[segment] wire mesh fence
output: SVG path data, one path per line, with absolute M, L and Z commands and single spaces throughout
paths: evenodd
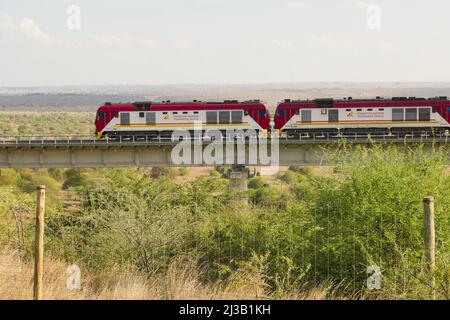
M 115 299 L 190 299 L 194 298 L 249 299 L 281 298 L 285 299 L 411 297 L 431 298 L 433 293 L 439 298 L 449 299 L 448 239 L 450 202 L 436 200 L 436 267 L 431 273 L 425 261 L 423 233 L 423 199 L 395 199 L 376 208 L 369 203 L 354 204 L 347 199 L 326 198 L 316 199 L 314 205 L 309 204 L 307 190 L 292 190 L 292 186 L 277 179 L 271 183 L 272 189 L 280 190 L 281 197 L 272 197 L 270 193 L 251 192 L 244 195 L 237 194 L 202 192 L 195 187 L 178 186 L 173 189 L 163 188 L 151 192 L 138 186 L 133 190 L 118 189 L 113 192 L 106 189 L 75 191 L 48 191 L 45 235 L 44 298 Z M 11 250 L 2 252 L 0 256 L 0 296 L 7 298 L 31 298 L 33 281 L 32 251 L 34 226 L 33 195 L 21 203 L 16 203 L 3 213 L 10 218 L 13 227 L 8 230 Z M 288 190 L 304 200 L 301 204 L 282 198 Z

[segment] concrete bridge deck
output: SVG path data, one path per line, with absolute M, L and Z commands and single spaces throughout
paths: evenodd
M 317 134 L 297 139 L 280 138 L 273 140 L 269 139 L 253 140 L 213 141 L 205 139 L 184 141 L 185 145 L 170 139 L 126 139 L 115 141 L 96 140 L 91 137 L 86 137 L 74 135 L 63 137 L 0 137 L 0 168 L 15 168 L 26 167 L 30 168 L 53 167 L 136 167 L 171 166 L 208 166 L 224 164 L 258 165 L 262 166 L 275 165 L 285 166 L 292 165 L 331 165 L 325 161 L 326 155 L 343 143 L 352 145 L 371 144 L 399 145 L 410 144 L 432 144 L 447 145 L 450 137 L 446 136 L 412 135 L 396 136 L 389 135 L 369 136 L 361 135 L 349 136 L 344 139 L 324 134 Z M 277 162 L 267 161 L 268 157 L 277 158 Z M 179 155 L 183 156 L 185 161 L 180 163 Z M 207 158 L 213 158 L 214 162 Z

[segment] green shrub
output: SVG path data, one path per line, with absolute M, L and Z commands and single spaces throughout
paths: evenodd
M 16 186 L 20 184 L 21 177 L 19 173 L 13 169 L 0 169 L 0 186 Z
M 186 167 L 181 167 L 177 169 L 179 170 L 178 171 L 180 176 L 184 176 L 188 175 L 189 171 L 190 170 Z
M 89 188 L 95 185 L 94 179 L 95 181 L 97 178 L 95 172 L 101 173 L 103 171 L 100 169 L 95 170 L 89 169 L 85 169 L 71 168 L 73 169 L 68 169 L 64 171 L 64 178 L 63 189 L 67 189 L 73 187 L 82 187 Z M 103 181 L 98 178 L 100 185 Z
M 213 170 L 209 171 L 209 176 L 217 178 L 222 176 L 221 175 L 217 170 L 216 170 Z
M 173 168 L 167 167 L 154 167 L 151 169 L 150 176 L 152 179 L 156 179 L 162 176 L 173 178 L 176 176 L 176 172 Z
M 311 175 L 312 173 L 312 169 L 313 168 L 304 166 L 296 165 L 291 165 L 290 167 L 289 165 L 289 170 L 294 172 L 297 173 L 305 175 Z
M 317 201 L 310 211 L 314 214 L 319 230 L 315 236 L 320 254 L 316 256 L 315 275 L 331 277 L 337 279 L 353 279 L 359 288 L 367 278 L 366 269 L 358 266 L 376 265 L 381 268 L 385 285 L 395 289 L 393 295 L 398 295 L 406 286 L 410 291 L 417 290 L 419 281 L 414 281 L 412 274 L 420 277 L 424 274 L 423 263 L 423 236 L 422 197 L 429 195 L 435 196 L 446 209 L 450 206 L 450 181 L 442 172 L 442 164 L 446 163 L 446 153 L 441 150 L 424 150 L 423 146 L 413 149 L 399 149 L 391 147 L 384 149 L 380 146 L 369 148 L 357 148 L 351 152 L 347 149 L 339 155 L 339 159 L 346 159 L 338 167 L 341 174 L 340 179 L 316 179 L 314 187 L 317 191 Z M 450 234 L 439 231 L 440 252 L 449 252 L 448 242 Z M 437 218 L 437 225 L 449 225 L 449 217 L 438 213 Z
M 260 176 L 258 176 L 253 178 L 248 181 L 248 188 L 253 189 L 258 189 L 269 186 L 268 185 L 267 182 Z
M 282 173 L 278 176 L 278 179 L 288 184 L 292 184 L 297 181 L 297 174 L 291 171 L 287 171 Z

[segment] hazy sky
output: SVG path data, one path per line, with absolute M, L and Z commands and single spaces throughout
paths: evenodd
M 257 83 L 323 81 L 450 81 L 450 0 L 168 0 L 0 0 L 0 86 L 56 85 L 136 84 L 213 83 Z M 80 10 L 80 29 L 69 29 L 66 22 L 77 23 L 76 15 L 66 13 L 70 5 L 76 5 Z

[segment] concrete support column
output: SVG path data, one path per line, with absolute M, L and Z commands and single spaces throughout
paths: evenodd
M 238 165 L 236 166 L 232 166 L 228 173 L 229 179 L 229 191 L 245 192 L 248 189 L 247 184 L 247 180 L 249 172 L 248 168 L 247 168 L 243 165 Z

